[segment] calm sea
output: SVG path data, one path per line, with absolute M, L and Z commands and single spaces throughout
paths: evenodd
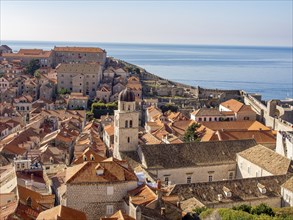
M 21 48 L 41 48 L 46 50 L 50 50 L 55 46 L 96 46 L 107 50 L 108 56 L 112 56 L 140 66 L 148 71 L 164 78 L 195 86 L 199 86 L 207 88 L 232 89 L 242 89 L 248 92 L 261 93 L 264 100 L 273 99 L 278 99 L 293 98 L 293 48 L 287 47 L 259 47 L 225 46 L 207 46 L 185 45 L 136 44 L 108 43 L 52 42 L 7 41 L 2 41 L 2 44 L 7 44 L 15 51 Z

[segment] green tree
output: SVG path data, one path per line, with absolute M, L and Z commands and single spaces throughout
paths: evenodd
M 40 63 L 38 59 L 32 59 L 26 66 L 26 72 L 31 75 L 34 75 L 35 71 L 40 68 Z
M 265 203 L 261 203 L 261 204 L 255 207 L 251 210 L 251 213 L 255 215 L 259 215 L 263 214 L 271 216 L 275 216 L 275 214 L 271 207 L 270 207 L 266 204 Z
M 58 92 L 58 94 L 65 95 L 65 94 L 69 94 L 71 92 L 69 90 L 65 88 L 61 88 Z
M 197 132 L 197 128 L 198 128 L 201 126 L 197 123 L 193 123 L 193 124 L 189 126 L 185 132 L 184 137 L 184 142 L 196 142 L 200 141 L 199 133 Z
M 160 106 L 160 108 L 162 111 L 164 113 L 170 110 L 170 111 L 174 112 L 178 112 L 179 108 L 178 106 L 171 104 L 167 104 Z
M 232 209 L 234 210 L 238 210 L 243 211 L 249 213 L 251 213 L 252 207 L 251 206 L 246 204 L 244 204 L 237 206 L 233 206 Z

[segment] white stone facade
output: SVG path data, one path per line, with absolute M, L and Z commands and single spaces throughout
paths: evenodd
M 293 132 L 285 132 L 279 131 L 277 134 L 277 139 L 276 152 L 282 155 L 283 156 L 287 157 L 288 159 L 293 160 Z
M 272 176 L 273 174 L 265 170 L 261 167 L 253 163 L 237 154 L 236 158 L 237 162 L 237 173 L 236 178 L 240 178 L 238 179 L 245 178 L 259 177 L 268 176 Z
M 149 169 L 148 171 L 154 175 L 156 175 L 158 179 L 160 179 L 165 185 L 176 184 L 194 183 L 201 182 L 218 181 L 226 179 L 234 179 L 236 174 L 236 163 L 226 163 L 228 164 L 216 165 L 212 165 L 193 167 L 188 167 L 173 169 L 163 169 L 153 170 Z
M 140 113 L 135 110 L 135 102 L 129 102 L 119 101 L 118 104 L 118 110 L 115 111 L 114 120 L 114 157 L 119 158 L 119 151 L 134 151 L 137 149 L 138 143 L 138 138 L 139 118 L 139 114 Z

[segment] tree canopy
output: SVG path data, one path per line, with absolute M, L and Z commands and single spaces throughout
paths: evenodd
M 184 137 L 184 142 L 196 142 L 200 141 L 200 139 L 199 132 L 197 132 L 197 128 L 201 127 L 200 126 L 198 123 L 194 123 L 190 125 L 185 132 Z
M 34 75 L 35 71 L 39 69 L 40 67 L 40 63 L 38 59 L 33 59 L 27 64 L 26 68 L 26 72 L 31 75 Z

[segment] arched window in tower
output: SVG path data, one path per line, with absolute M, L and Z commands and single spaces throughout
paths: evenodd
M 95 159 L 92 153 L 90 156 L 91 161 L 94 161 Z
M 128 128 L 128 120 L 126 120 L 125 123 L 125 128 Z
M 133 125 L 132 120 L 130 120 L 129 125 L 129 126 L 131 129 Z
M 87 159 L 86 155 L 83 155 L 83 160 L 86 161 L 87 161 Z
M 130 143 L 130 137 L 127 138 L 128 143 Z

